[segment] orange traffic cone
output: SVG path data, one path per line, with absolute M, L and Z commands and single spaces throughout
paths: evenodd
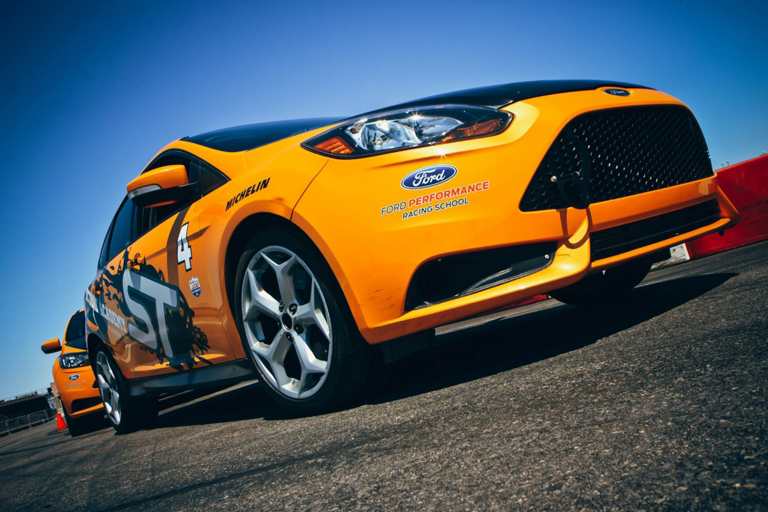
M 64 419 L 64 418 L 60 412 L 57 412 L 56 417 L 56 421 L 57 431 L 62 431 L 66 429 L 67 425 Z

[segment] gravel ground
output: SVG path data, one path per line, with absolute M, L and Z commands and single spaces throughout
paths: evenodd
M 165 410 L 153 429 L 119 437 L 103 427 L 73 439 L 50 424 L 0 438 L 0 510 L 119 511 L 315 509 L 334 510 L 366 509 L 699 510 L 768 510 L 768 244 L 764 243 L 652 273 L 628 303 L 586 310 L 551 302 L 524 316 L 480 322 L 474 328 L 441 336 L 440 347 L 390 367 L 365 404 L 345 411 L 307 418 L 285 418 L 267 402 L 257 384 L 247 384 Z

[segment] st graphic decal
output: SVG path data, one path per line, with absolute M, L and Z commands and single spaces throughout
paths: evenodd
M 137 255 L 130 260 L 128 247 L 123 253 L 122 260 L 117 268 L 104 269 L 86 293 L 86 307 L 88 318 L 98 326 L 99 332 L 112 345 L 129 338 L 140 343 L 142 348 L 156 355 L 160 362 L 168 360 L 171 366 L 178 369 L 189 368 L 195 366 L 195 357 L 204 354 L 209 348 L 207 337 L 201 329 L 194 325 L 194 314 L 178 287 L 165 281 L 163 274 Z

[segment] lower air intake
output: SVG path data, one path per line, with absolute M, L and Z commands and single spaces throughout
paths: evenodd
M 557 245 L 553 242 L 486 250 L 447 256 L 426 262 L 419 267 L 412 278 L 406 297 L 405 309 L 410 310 L 477 292 L 529 274 L 548 266 L 552 259 Z
M 100 397 L 89 397 L 91 398 L 77 399 L 72 402 L 72 408 L 73 412 L 79 411 L 85 409 L 98 405 L 102 402 Z

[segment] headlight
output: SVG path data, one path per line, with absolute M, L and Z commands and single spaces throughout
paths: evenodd
M 325 155 L 342 158 L 351 158 L 367 156 L 399 150 L 498 134 L 507 128 L 513 117 L 511 114 L 491 108 L 457 105 L 443 105 L 439 106 L 418 107 L 381 113 L 348 121 L 304 142 L 303 147 Z
M 88 354 L 84 352 L 78 353 L 63 354 L 59 356 L 59 362 L 61 367 L 65 369 L 70 369 L 85 366 L 89 364 Z

